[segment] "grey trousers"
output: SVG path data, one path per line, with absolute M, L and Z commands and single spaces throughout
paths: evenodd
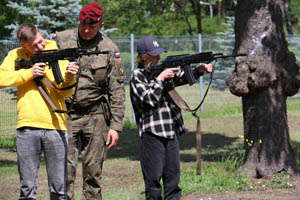
M 18 128 L 16 141 L 18 165 L 20 180 L 20 195 L 19 200 L 28 199 L 32 200 L 36 199 L 36 194 L 38 182 L 38 171 L 42 152 L 44 152 L 50 196 L 50 200 L 59 200 L 66 199 L 66 176 L 67 170 L 66 166 L 67 160 L 67 132 L 65 131 L 42 129 L 28 127 L 19 129 Z

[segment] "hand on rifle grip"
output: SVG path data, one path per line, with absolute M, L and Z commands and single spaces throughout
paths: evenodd
M 73 62 L 70 62 L 67 68 L 67 73 L 75 75 L 79 70 L 79 66 L 77 62 L 75 61 L 71 61 Z
M 162 81 L 166 80 L 164 79 L 169 79 L 174 78 L 175 74 L 180 68 L 167 68 L 159 74 L 157 78 Z
M 37 63 L 33 65 L 31 69 L 33 75 L 36 76 L 44 76 L 45 70 L 45 65 L 47 64 L 43 63 Z

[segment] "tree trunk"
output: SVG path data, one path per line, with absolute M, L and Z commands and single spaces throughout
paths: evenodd
M 194 13 L 196 17 L 197 23 L 197 32 L 198 34 L 202 34 L 202 30 L 201 15 L 201 6 L 200 1 L 196 0 L 190 0 L 190 2 L 192 6 Z M 193 45 L 193 50 L 196 50 L 197 45 L 193 42 L 192 38 L 192 34 L 189 36 L 191 36 L 191 40 Z
M 219 0 L 218 5 L 218 12 L 219 16 L 223 19 L 226 19 L 225 5 L 223 4 L 225 4 L 224 0 Z
M 202 34 L 202 30 L 201 17 L 201 6 L 200 1 L 196 0 L 190 0 L 190 1 L 192 5 L 193 10 L 197 20 L 197 32 L 198 34 Z
M 182 14 L 188 26 L 188 30 L 191 40 L 193 47 L 192 49 L 195 50 L 197 46 L 195 42 L 192 39 L 193 35 L 193 31 L 192 26 L 190 22 L 188 17 L 188 13 L 185 10 L 185 5 L 182 5 L 180 1 L 174 1 L 175 5 L 177 6 L 179 10 Z M 193 7 L 193 1 L 190 1 L 192 4 Z M 201 28 L 201 24 L 200 22 L 200 26 Z M 199 28 L 198 26 L 198 30 L 199 32 Z M 201 32 L 203 31 L 201 30 L 200 30 Z M 199 25 L 198 22 L 197 24 Z
M 269 177 L 278 172 L 285 171 L 292 175 L 298 175 L 299 172 L 290 142 L 286 109 L 286 103 L 287 97 L 297 93 L 300 85 L 299 66 L 295 63 L 296 59 L 293 53 L 289 52 L 283 29 L 283 2 L 280 0 L 254 0 L 248 1 L 242 0 L 238 0 L 235 16 L 235 32 L 236 40 L 234 53 L 245 53 L 249 56 L 236 58 L 236 67 L 234 71 L 226 77 L 226 82 L 233 94 L 242 97 L 244 124 L 244 141 L 246 152 L 244 160 L 243 171 L 253 177 Z

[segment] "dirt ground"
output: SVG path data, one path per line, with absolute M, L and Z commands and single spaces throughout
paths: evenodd
M 300 199 L 299 192 L 299 187 L 298 189 L 294 189 L 276 190 L 256 191 L 246 192 L 233 193 L 217 194 L 206 194 L 194 195 L 192 194 L 184 197 L 182 200 L 298 200 Z

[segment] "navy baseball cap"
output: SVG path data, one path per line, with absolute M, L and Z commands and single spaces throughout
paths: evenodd
M 155 39 L 151 37 L 145 37 L 144 39 L 140 40 L 137 46 L 137 50 L 138 54 L 148 54 L 152 56 L 157 56 L 164 52 L 168 52 L 165 49 L 161 48 L 159 44 L 156 39 Z

